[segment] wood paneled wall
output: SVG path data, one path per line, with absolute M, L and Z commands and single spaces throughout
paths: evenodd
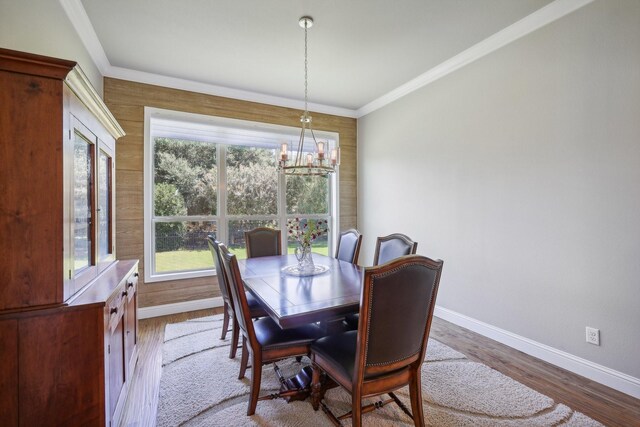
M 116 152 L 116 252 L 119 259 L 135 258 L 140 260 L 141 279 L 144 271 L 143 176 L 144 106 L 298 127 L 301 110 L 214 96 L 110 78 L 104 78 L 104 101 L 127 134 L 117 142 Z M 314 129 L 340 133 L 341 161 L 339 181 L 340 197 L 340 228 L 345 229 L 357 226 L 356 143 L 356 119 L 311 112 L 313 117 Z M 139 306 L 144 307 L 220 296 L 215 277 L 202 278 L 141 284 L 139 288 Z

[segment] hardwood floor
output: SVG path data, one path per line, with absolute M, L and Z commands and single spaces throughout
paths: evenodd
M 583 413 L 608 426 L 640 426 L 640 400 L 560 368 L 507 346 L 441 319 L 434 317 L 430 336 L 464 354 L 471 360 L 480 362 L 555 400 Z
M 469 359 L 483 363 L 524 384 L 578 411 L 582 412 L 608 426 L 640 427 L 640 400 L 559 368 L 492 340 L 438 318 L 434 317 L 431 334 L 432 337 L 466 355 Z M 158 402 L 158 394 L 161 371 L 162 345 L 165 325 L 221 312 L 221 309 L 198 311 L 142 320 L 139 324 L 139 359 L 123 416 L 123 426 L 154 426 Z

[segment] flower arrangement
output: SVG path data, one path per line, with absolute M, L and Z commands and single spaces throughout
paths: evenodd
M 296 218 L 287 220 L 288 237 L 293 239 L 302 247 L 310 247 L 313 242 L 318 238 L 327 234 L 328 230 L 328 224 L 327 220 L 310 220 L 302 221 L 298 218 Z

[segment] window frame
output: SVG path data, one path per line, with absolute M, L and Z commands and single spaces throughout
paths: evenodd
M 212 221 L 216 223 L 217 239 L 228 242 L 228 222 L 236 219 L 259 220 L 276 220 L 283 234 L 282 245 L 283 254 L 288 252 L 288 243 L 286 227 L 287 219 L 293 218 L 326 219 L 330 220 L 330 229 L 328 239 L 328 255 L 332 256 L 339 228 L 339 170 L 329 176 L 329 192 L 328 196 L 329 210 L 328 214 L 288 214 L 286 207 L 286 176 L 278 174 L 277 213 L 273 215 L 228 215 L 226 211 L 226 178 L 227 168 L 226 162 L 227 146 L 240 144 L 228 144 L 222 140 L 209 142 L 216 144 L 216 156 L 218 179 L 216 215 L 178 216 L 155 217 L 153 206 L 154 166 L 154 148 L 151 127 L 152 119 L 165 119 L 198 125 L 212 125 L 243 129 L 251 129 L 258 128 L 262 131 L 278 134 L 285 133 L 298 137 L 301 128 L 250 121 L 169 110 L 144 106 L 144 165 L 143 169 L 144 217 L 144 281 L 148 283 L 212 276 L 216 274 L 215 268 L 198 270 L 190 270 L 159 273 L 155 271 L 155 223 L 160 222 L 183 221 Z M 338 132 L 314 131 L 317 137 L 333 139 L 339 146 L 339 136 Z M 248 144 L 254 146 L 259 144 Z

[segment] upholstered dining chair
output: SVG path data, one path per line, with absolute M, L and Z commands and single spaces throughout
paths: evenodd
M 251 384 L 250 399 L 248 404 L 247 415 L 254 415 L 258 400 L 262 400 L 274 398 L 273 394 L 259 397 L 262 372 L 262 365 L 291 357 L 308 355 L 310 343 L 322 335 L 320 328 L 312 324 L 294 328 L 282 329 L 269 317 L 267 317 L 252 321 L 251 313 L 247 302 L 247 296 L 238 266 L 236 256 L 228 251 L 224 244 L 220 244 L 219 247 L 224 268 L 228 274 L 230 292 L 243 341 L 242 356 L 239 375 L 239 379 L 244 378 L 249 360 L 251 354 Z
M 362 240 L 362 236 L 356 229 L 350 229 L 343 232 L 339 235 L 335 258 L 344 261 L 354 264 L 357 264 Z
M 413 241 L 406 235 L 398 233 L 394 233 L 387 236 L 379 237 L 377 239 L 373 262 L 374 266 L 380 265 L 402 256 L 416 253 L 418 243 Z M 350 329 L 358 329 L 359 314 L 351 314 L 346 316 L 345 317 L 345 322 Z
M 258 227 L 244 233 L 246 245 L 247 258 L 252 258 L 268 256 L 282 255 L 281 234 L 281 230 L 265 227 Z
M 223 325 L 220 339 L 225 339 L 229 328 L 229 323 L 232 319 L 232 336 L 230 348 L 229 358 L 235 358 L 238 346 L 239 338 L 239 328 L 233 304 L 230 295 L 227 273 L 224 269 L 220 256 L 219 246 L 220 242 L 216 241 L 212 235 L 207 237 L 208 243 L 213 259 L 221 295 L 223 299 L 224 306 Z M 251 295 L 247 293 L 247 301 L 252 318 L 257 318 L 269 316 L 259 302 Z
M 357 331 L 349 331 L 320 338 L 311 345 L 311 357 L 313 369 L 312 382 L 312 403 L 315 410 L 321 405 L 333 422 L 339 425 L 341 420 L 351 417 L 353 426 L 361 426 L 363 414 L 395 401 L 404 412 L 412 418 L 416 426 L 424 426 L 421 391 L 421 366 L 424 360 L 443 263 L 418 255 L 407 255 L 380 266 L 365 268 L 360 304 L 360 323 Z M 322 401 L 325 388 L 321 379 L 326 374 L 352 395 L 352 411 L 337 418 Z M 393 392 L 406 385 L 410 387 L 411 413 Z M 390 397 L 362 408 L 362 399 L 387 393 Z
M 416 254 L 418 243 L 413 241 L 406 235 L 398 233 L 394 233 L 387 236 L 377 238 L 376 247 L 374 255 L 373 264 L 375 266 L 383 264 L 404 255 Z

